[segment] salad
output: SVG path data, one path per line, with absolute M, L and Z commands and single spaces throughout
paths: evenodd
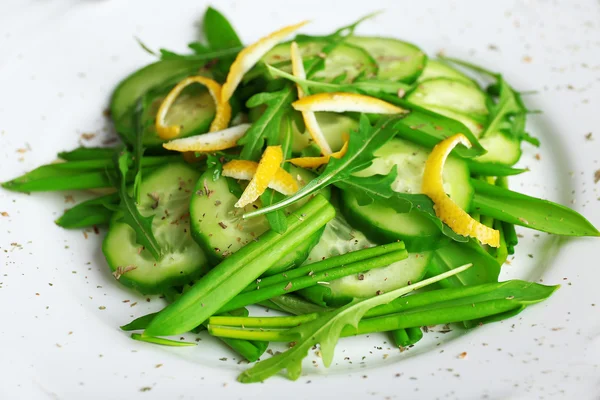
M 58 153 L 59 160 L 2 184 L 5 189 L 21 192 L 92 190 L 97 196 L 66 211 L 55 223 L 69 230 L 107 225 L 102 251 L 116 282 L 145 294 L 162 294 L 168 305 L 161 311 L 138 318 L 120 327 L 136 340 L 168 346 L 195 346 L 169 336 L 205 330 L 253 364 L 237 378 L 243 383 L 260 382 L 284 370 L 290 379 L 298 379 L 308 350 L 318 345 L 324 366 L 331 365 L 336 343 L 342 337 L 382 332 L 401 348 L 415 345 L 423 336 L 422 327 L 455 323 L 468 329 L 512 317 L 530 305 L 546 300 L 559 287 L 518 280 L 499 282 L 500 269 L 519 244 L 515 226 L 563 236 L 600 236 L 600 232 L 580 214 L 562 205 L 509 190 L 508 177 L 527 172 L 516 167 L 523 146 L 539 146 L 539 141 L 526 132 L 527 109 L 519 93 L 498 73 L 449 57 L 429 58 L 418 46 L 390 37 L 368 37 L 355 34 L 356 27 L 369 16 L 324 36 L 298 34 L 308 22 L 284 27 L 245 47 L 227 19 L 215 9 L 207 8 L 203 23 L 204 42 L 189 43 L 190 55 L 161 49 L 156 55 L 159 60 L 127 76 L 113 91 L 109 114 L 123 142 L 115 147 L 84 147 Z M 257 362 L 271 341 L 289 343 L 289 349 Z M 249 316 L 255 305 L 279 312 L 275 317 Z

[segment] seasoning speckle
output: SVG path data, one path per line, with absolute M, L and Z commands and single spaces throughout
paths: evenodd
M 122 275 L 133 270 L 137 269 L 137 266 L 133 265 L 130 265 L 126 266 L 118 266 L 117 268 L 112 274 L 115 278 L 115 279 L 119 280 Z

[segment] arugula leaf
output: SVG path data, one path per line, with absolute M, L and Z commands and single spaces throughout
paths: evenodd
M 390 140 L 396 133 L 395 122 L 405 117 L 399 114 L 380 118 L 376 126 L 372 128 L 366 115 L 362 114 L 360 119 L 358 131 L 351 133 L 346 154 L 339 159 L 331 158 L 320 176 L 309 183 L 293 195 L 288 197 L 284 200 L 270 206 L 245 214 L 243 218 L 249 218 L 275 211 L 284 208 L 297 201 L 316 192 L 329 185 L 349 177 L 353 173 L 366 168 L 371 164 L 375 151 Z
M 188 44 L 187 47 L 193 51 L 197 54 L 203 54 L 209 52 L 210 50 L 207 45 L 204 44 L 196 41 Z
M 208 7 L 204 15 L 203 24 L 203 29 L 206 41 L 207 41 L 210 48 L 214 50 L 220 50 L 234 48 L 244 46 L 228 20 L 218 11 L 212 7 Z
M 210 49 L 213 50 L 225 50 L 233 48 L 240 48 L 244 46 L 237 34 L 227 19 L 218 11 L 211 7 L 208 7 L 204 15 L 203 26 L 204 35 Z M 223 57 L 218 60 L 217 69 L 213 72 L 221 72 L 217 75 L 221 80 L 225 78 L 235 57 L 231 55 Z
M 134 113 L 135 123 L 135 134 L 133 144 L 133 155 L 134 167 L 133 172 L 134 176 L 133 189 L 134 196 L 136 203 L 139 203 L 140 197 L 139 189 L 141 184 L 142 176 L 142 162 L 145 149 L 143 145 L 143 137 L 145 130 L 144 122 L 142 116 L 144 113 L 144 103 L 141 98 L 137 103 Z
M 259 159 L 266 140 L 270 142 L 277 141 L 280 133 L 282 119 L 285 113 L 292 110 L 291 106 L 295 93 L 292 86 L 289 85 L 278 91 L 258 93 L 250 98 L 246 104 L 248 108 L 252 108 L 265 105 L 266 109 L 262 115 L 254 122 L 246 133 L 237 143 L 243 146 L 240 156 L 243 159 L 255 161 Z
M 458 121 L 436 113 L 402 99 L 395 95 L 381 94 L 379 98 L 406 109 L 410 110 L 404 119 L 399 122 L 397 126 L 398 130 L 397 135 L 402 138 L 429 148 L 432 148 L 442 140 L 458 133 L 462 133 L 468 138 L 472 145 L 470 149 L 463 146 L 458 146 L 452 151 L 457 155 L 464 158 L 470 158 L 487 153 L 478 140 L 464 124 Z
M 498 97 L 497 103 L 491 105 L 490 110 L 490 122 L 480 137 L 485 137 L 488 133 L 499 131 L 536 146 L 540 145 L 539 140 L 531 136 L 525 131 L 526 117 L 528 111 L 522 100 L 520 93 L 516 91 L 506 82 L 501 74 L 493 72 L 482 67 L 460 60 L 454 58 L 442 57 L 443 59 L 487 76 L 497 81 L 487 89 L 490 94 Z
M 457 265 L 467 262 L 473 263 L 473 267 L 462 273 L 440 282 L 440 286 L 445 287 L 461 287 L 472 286 L 487 283 L 497 282 L 500 271 L 500 264 L 475 240 L 471 239 L 464 243 L 451 242 L 435 250 L 429 266 L 428 274 L 435 275 L 445 272 L 452 269 Z
M 120 220 L 130 226 L 135 232 L 137 243 L 141 244 L 145 249 L 149 251 L 156 260 L 160 260 L 162 251 L 152 231 L 152 221 L 154 216 L 148 217 L 142 216 L 138 209 L 134 200 L 129 194 L 126 183 L 126 179 L 129 169 L 130 152 L 125 151 L 115 154 L 114 159 L 115 165 L 120 174 L 119 178 L 115 181 L 115 186 L 118 190 L 121 201 L 119 205 L 119 209 L 123 214 Z
M 95 198 L 81 203 L 65 211 L 63 215 L 54 222 L 65 229 L 84 228 L 97 225 L 107 224 L 110 220 L 119 201 L 119 197 L 117 193 L 111 194 Z
M 517 99 L 517 95 L 499 73 L 496 77 L 499 90 L 499 95 L 498 102 L 492 106 L 490 112 L 492 118 L 480 137 L 485 137 L 488 133 L 499 131 L 518 137 L 524 132 L 526 109 L 521 107 L 521 102 Z
M 283 159 L 286 160 L 291 156 L 291 148 L 293 131 L 292 128 L 292 120 L 288 112 L 284 117 L 282 121 L 281 137 L 276 139 L 269 136 L 267 144 L 270 145 L 281 145 L 283 154 Z M 267 214 L 266 217 L 270 225 L 271 229 L 280 234 L 284 233 L 287 229 L 287 219 L 283 210 L 279 210 L 272 213 Z M 268 206 L 277 202 L 282 201 L 285 197 L 284 195 L 272 189 L 267 189 L 261 196 L 261 201 L 263 206 Z M 289 164 L 285 163 L 282 168 L 289 171 Z
M 343 190 L 349 190 L 356 198 L 359 205 L 368 205 L 376 202 L 387 207 L 390 207 L 400 213 L 404 213 L 414 210 L 418 211 L 436 225 L 444 235 L 458 242 L 466 242 L 470 239 L 455 232 L 448 226 L 441 221 L 437 216 L 433 207 L 434 203 L 429 197 L 423 194 L 414 194 L 400 193 L 393 191 L 392 186 L 397 177 L 397 170 L 395 166 L 388 175 L 377 175 L 366 177 L 361 177 L 349 176 L 335 183 L 336 186 Z
M 287 331 L 292 335 L 297 337 L 295 346 L 284 352 L 258 363 L 251 368 L 243 372 L 238 378 L 239 382 L 248 383 L 262 381 L 284 369 L 287 369 L 287 376 L 294 381 L 300 376 L 302 368 L 302 361 L 313 346 L 319 343 L 324 365 L 328 367 L 332 361 L 335 346 L 344 328 L 348 325 L 356 327 L 363 316 L 372 308 L 385 304 L 411 292 L 451 276 L 467 269 L 472 265 L 468 264 L 442 274 L 400 289 L 394 290 L 371 298 L 356 300 L 335 310 L 325 313 L 314 320 Z
M 149 54 L 155 56 L 157 56 L 157 53 L 155 52 L 146 45 L 139 37 L 135 36 L 134 37 L 134 38 L 143 50 Z
M 180 54 L 164 49 L 160 48 L 160 60 L 174 60 L 176 59 L 181 60 L 181 59 L 197 61 L 204 61 L 209 62 L 213 60 L 217 60 L 224 57 L 233 57 L 237 55 L 244 47 L 237 47 L 219 50 L 211 50 L 200 52 L 201 48 L 195 44 L 190 44 L 195 52 L 194 54 Z
M 253 96 L 247 101 L 246 106 L 252 108 L 262 105 L 266 105 L 267 109 L 265 111 L 240 140 L 237 144 L 244 145 L 241 155 L 241 159 L 257 160 L 261 154 L 264 141 L 276 136 L 277 130 L 279 129 L 282 116 L 286 111 L 291 110 L 291 102 L 295 99 L 296 93 L 294 86 L 288 85 L 278 91 L 272 92 L 259 93 Z M 317 37 L 297 35 L 296 40 L 304 40 L 308 38 L 311 40 L 318 38 L 327 42 L 327 45 L 322 49 L 319 57 L 315 57 L 307 61 L 306 73 L 309 78 L 325 67 L 325 56 L 335 49 L 347 36 L 352 35 L 356 27 L 363 21 L 376 15 L 378 13 L 372 13 L 347 26 L 340 28 L 330 35 Z M 247 74 L 247 78 L 255 75 Z M 256 69 L 260 71 L 260 66 Z
M 208 153 L 207 156 L 207 169 L 212 169 L 213 171 L 213 175 L 212 177 L 213 181 L 217 181 L 221 176 L 223 167 L 223 165 L 220 158 L 217 154 L 213 153 Z
M 340 83 L 334 83 L 339 79 L 335 79 L 331 83 L 299 78 L 292 75 L 284 71 L 267 64 L 266 66 L 268 70 L 273 76 L 284 78 L 298 84 L 307 92 L 309 88 L 318 89 L 314 92 L 344 92 L 359 93 L 372 96 L 377 97 L 382 93 L 397 95 L 400 90 L 408 91 L 412 86 L 405 83 L 373 79 L 355 80 L 351 83 L 346 84 Z M 340 81 L 343 81 L 344 76 L 340 75 Z
M 384 10 L 379 10 L 366 15 L 351 23 L 347 25 L 341 27 L 329 35 L 319 36 L 300 34 L 297 35 L 295 39 L 297 41 L 309 40 L 313 40 L 317 39 L 331 41 L 337 41 L 342 40 L 354 34 L 355 29 L 363 22 L 376 16 L 382 13 Z

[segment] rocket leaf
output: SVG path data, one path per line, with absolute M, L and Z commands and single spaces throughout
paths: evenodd
M 119 171 L 120 175 L 115 184 L 120 196 L 121 201 L 119 205 L 119 209 L 122 213 L 120 220 L 128 225 L 134 230 L 136 237 L 136 241 L 149 251 L 156 260 L 160 260 L 162 251 L 152 231 L 152 224 L 153 216 L 148 217 L 144 217 L 139 211 L 134 200 L 130 195 L 126 183 L 126 177 L 129 170 L 130 156 L 130 152 L 123 151 L 119 153 L 115 153 L 114 160 L 116 167 Z
M 403 288 L 391 291 L 371 298 L 356 300 L 342 307 L 323 314 L 316 319 L 301 325 L 288 331 L 292 335 L 299 337 L 294 346 L 285 352 L 276 355 L 266 360 L 260 362 L 251 368 L 243 372 L 238 378 L 239 382 L 248 383 L 262 381 L 284 369 L 287 369 L 287 376 L 294 381 L 301 375 L 302 361 L 313 346 L 319 343 L 324 365 L 329 366 L 332 361 L 335 346 L 344 328 L 348 325 L 356 327 L 361 319 L 370 309 L 390 302 L 415 290 L 426 286 L 468 269 L 472 265 L 468 264 L 447 272 Z

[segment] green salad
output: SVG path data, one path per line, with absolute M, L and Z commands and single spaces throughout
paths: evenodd
M 21 192 L 104 189 L 102 195 L 69 208 L 55 223 L 68 230 L 107 225 L 102 250 L 115 281 L 145 294 L 162 294 L 168 303 L 162 311 L 139 318 L 121 327 L 137 340 L 171 346 L 195 345 L 167 337 L 206 330 L 250 362 L 258 361 L 271 341 L 289 343 L 289 349 L 252 365 L 238 377 L 241 382 L 260 382 L 285 370 L 289 379 L 297 379 L 309 350 L 319 344 L 324 365 L 330 366 L 338 338 L 379 332 L 389 335 L 400 349 L 414 345 L 423 337 L 422 327 L 440 324 L 459 324 L 467 329 L 512 317 L 530 305 L 546 300 L 558 287 L 517 280 L 498 282 L 501 267 L 519 245 L 515 225 L 556 235 L 600 237 L 600 232 L 580 214 L 562 205 L 509 190 L 508 177 L 527 172 L 515 167 L 525 146 L 540 145 L 526 130 L 527 109 L 519 93 L 498 73 L 449 57 L 431 58 L 417 46 L 395 38 L 355 35 L 355 28 L 369 16 L 324 36 L 298 34 L 307 22 L 284 27 L 245 47 L 226 17 L 209 7 L 203 21 L 204 42 L 190 43 L 191 54 L 178 54 L 161 48 L 157 61 L 132 73 L 117 85 L 111 99 L 110 114 L 122 143 L 112 148 L 79 148 L 57 154 L 61 162 L 47 164 L 1 185 L 6 189 Z M 278 311 L 275 317 L 249 316 L 256 305 Z

